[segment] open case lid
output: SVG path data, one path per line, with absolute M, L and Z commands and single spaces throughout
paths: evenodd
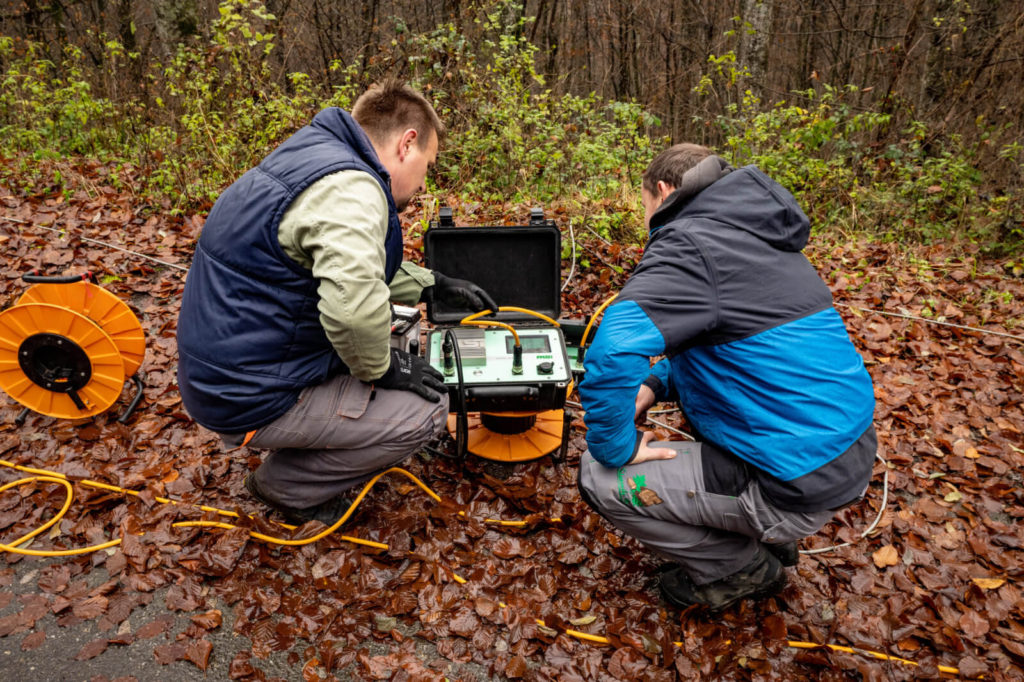
M 555 318 L 560 315 L 561 242 L 559 231 L 552 220 L 544 220 L 542 209 L 532 208 L 530 225 L 521 226 L 455 227 L 450 208 L 444 206 L 440 212 L 440 220 L 430 226 L 424 236 L 424 250 L 427 267 L 452 277 L 470 280 L 485 289 L 499 306 L 512 306 L 524 308 Z M 455 309 L 440 303 L 427 303 L 427 317 L 434 324 L 454 324 L 473 312 Z M 489 319 L 527 321 L 539 321 L 536 317 L 514 312 L 502 312 Z

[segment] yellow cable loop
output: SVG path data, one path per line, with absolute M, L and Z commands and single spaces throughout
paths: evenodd
M 112 540 L 95 546 L 66 550 L 29 550 L 16 547 L 49 528 L 60 520 L 70 507 L 73 497 L 73 490 L 70 482 L 65 474 L 18 465 L 0 458 L 0 465 L 37 475 L 0 486 L 0 493 L 16 486 L 36 481 L 61 483 L 66 488 L 67 496 L 63 507 L 50 521 L 26 535 L 9 544 L 0 544 L 0 551 L 8 551 L 12 553 L 46 557 L 69 556 L 102 550 L 120 544 L 120 539 Z M 304 540 L 293 540 L 274 537 L 246 529 L 250 537 L 273 544 L 292 546 L 299 546 L 315 542 L 332 533 L 345 523 L 372 487 L 386 474 L 396 472 L 408 477 L 436 501 L 440 502 L 441 498 L 411 473 L 396 467 L 381 472 L 367 483 L 342 517 L 330 527 L 316 535 Z M 138 497 L 141 493 L 110 484 L 85 479 L 77 482 L 81 485 Z M 172 527 L 213 527 L 232 530 L 237 525 L 213 521 L 187 521 L 175 523 Z M 387 544 L 341 535 L 340 539 L 356 544 L 382 549 L 390 549 Z M 238 518 L 237 513 L 200 504 L 199 509 Z M 154 497 L 157 502 L 178 506 L 184 504 L 164 497 Z M 293 525 L 279 524 L 288 529 L 295 529 Z
M 331 534 L 347 521 L 372 487 L 385 475 L 391 473 L 401 473 L 410 479 L 433 499 L 437 502 L 441 502 L 441 498 L 419 479 L 408 471 L 394 466 L 376 475 L 366 484 L 346 511 L 335 523 L 321 532 L 309 538 L 300 540 L 289 540 L 267 536 L 253 531 L 249 531 L 250 535 L 255 538 L 276 544 L 288 546 L 300 546 L 313 543 Z M 209 521 L 187 521 L 173 524 L 174 527 L 215 527 L 228 529 L 238 527 L 231 524 Z M 344 539 L 388 550 L 388 545 L 381 543 L 340 536 Z
M 611 304 L 616 299 L 618 294 L 612 294 L 612 295 L 601 304 L 595 312 L 586 326 L 579 345 L 580 348 L 584 348 L 591 328 L 593 324 L 598 318 L 607 306 Z
M 478 318 L 495 312 L 488 309 L 467 316 L 460 321 L 460 325 L 471 326 L 489 327 L 493 326 L 503 328 L 509 331 L 513 335 L 515 346 L 521 346 L 521 344 L 518 333 L 511 325 L 494 320 L 482 320 Z M 513 306 L 500 306 L 497 312 L 517 312 L 530 315 L 546 321 L 556 327 L 560 326 L 558 322 L 550 317 L 538 312 L 529 309 Z
M 25 478 L 0 486 L 0 493 L 14 487 L 36 481 L 59 483 L 66 488 L 66 499 L 60 511 L 51 519 L 36 529 L 8 544 L 0 544 L 0 550 L 23 555 L 47 557 L 70 556 L 89 553 L 115 546 L 121 542 L 119 539 L 83 548 L 64 550 L 34 550 L 24 549 L 17 546 L 34 537 L 52 526 L 62 518 L 70 507 L 73 499 L 73 489 L 71 484 L 64 475 L 56 472 L 42 472 L 38 469 L 33 471 L 48 474 Z
M 559 323 L 550 317 L 539 312 L 525 308 L 514 306 L 499 306 L 499 312 L 516 312 L 533 316 L 538 318 L 556 327 L 560 327 Z
M 515 346 L 522 346 L 517 332 L 511 325 L 496 321 L 490 321 L 474 320 L 468 321 L 464 320 L 459 323 L 465 326 L 492 327 L 500 327 L 509 331 L 513 335 Z
M 497 312 L 517 312 L 530 315 L 546 321 L 556 327 L 560 326 L 558 322 L 550 317 L 536 311 L 520 307 L 512 306 L 500 306 Z M 496 312 L 488 309 L 467 316 L 459 323 L 463 324 L 477 320 L 481 317 Z
M 14 487 L 36 481 L 57 483 L 65 486 L 67 497 L 61 509 L 54 517 L 38 528 L 8 544 L 0 544 L 0 551 L 43 557 L 69 556 L 103 550 L 120 544 L 120 538 L 97 545 L 69 550 L 43 551 L 22 549 L 17 546 L 45 531 L 59 521 L 69 509 L 73 498 L 73 487 L 65 474 L 27 467 L 0 459 L 0 465 L 36 475 L 0 486 L 0 493 Z M 438 503 L 443 499 L 412 473 L 394 466 L 376 475 L 362 489 L 343 516 L 330 527 L 313 537 L 302 540 L 290 540 L 273 537 L 247 529 L 251 537 L 273 544 L 292 546 L 299 546 L 315 542 L 332 533 L 348 520 L 373 486 L 388 473 L 402 473 Z M 805 649 L 826 648 L 841 652 L 864 655 L 881 660 L 892 661 L 919 667 L 917 662 L 873 651 L 831 644 L 822 644 L 794 641 L 787 641 L 788 647 Z M 237 525 L 213 521 L 187 521 L 174 523 L 172 527 L 213 527 L 233 530 Z M 612 644 L 609 638 L 566 628 L 564 633 L 575 638 L 600 644 Z M 136 496 L 140 493 L 116 486 L 86 479 L 78 482 L 82 485 Z M 390 548 L 387 544 L 345 536 L 338 537 L 349 542 L 384 549 Z M 527 522 L 485 519 L 485 523 L 495 523 L 505 526 L 522 526 Z M 237 513 L 201 505 L 201 509 L 227 516 L 239 517 Z M 959 668 L 939 665 L 938 671 L 958 676 Z M 449 571 L 456 583 L 467 584 L 467 580 L 453 571 Z M 158 502 L 175 505 L 184 504 L 167 498 L 157 497 Z M 537 625 L 547 627 L 543 620 L 535 619 Z M 498 601 L 500 608 L 510 608 L 504 602 Z M 561 517 L 552 517 L 551 521 L 560 521 Z M 465 511 L 460 511 L 458 515 L 465 518 Z M 279 524 L 293 530 L 295 526 Z M 682 642 L 673 642 L 681 648 Z

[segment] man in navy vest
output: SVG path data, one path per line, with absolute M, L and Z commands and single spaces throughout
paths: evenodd
M 185 408 L 198 423 L 220 435 L 229 448 L 243 444 L 271 450 L 262 465 L 245 479 L 245 487 L 255 497 L 297 523 L 315 520 L 331 525 L 347 508 L 344 492 L 407 457 L 441 432 L 449 409 L 442 376 L 418 356 L 390 347 L 391 301 L 412 305 L 428 298 L 473 311 L 498 308 L 486 292 L 474 284 L 403 262 L 403 242 L 399 214 L 424 186 L 426 173 L 435 161 L 444 126 L 424 96 L 399 82 L 389 81 L 370 88 L 355 103 L 350 113 L 328 107 L 229 187 L 215 203 L 204 226 L 186 282 L 178 324 L 179 385 Z
M 801 252 L 809 236 L 809 220 L 789 192 L 752 165 L 737 170 L 702 146 L 681 143 L 657 155 L 644 175 L 641 193 L 650 237 L 641 261 L 603 319 L 585 360 L 585 377 L 580 387 L 589 449 L 581 458 L 579 487 L 583 498 L 609 521 L 670 562 L 658 582 L 665 600 L 677 606 L 703 605 L 717 611 L 745 598 L 759 598 L 778 592 L 787 580 L 782 566 L 798 563 L 796 541 L 817 531 L 841 508 L 860 499 L 868 484 L 877 446 L 873 425 L 873 384 L 832 302 L 830 291 Z M 636 430 L 658 400 L 678 400 L 697 441 L 651 444 L 653 433 Z M 651 368 L 650 357 L 667 356 Z

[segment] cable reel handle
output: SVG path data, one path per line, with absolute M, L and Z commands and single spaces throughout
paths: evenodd
M 58 284 L 69 283 L 75 283 L 81 281 L 97 282 L 95 276 L 91 271 L 87 271 L 79 275 L 62 275 L 52 276 L 42 275 L 38 269 L 34 269 L 21 277 L 25 283 L 54 283 Z

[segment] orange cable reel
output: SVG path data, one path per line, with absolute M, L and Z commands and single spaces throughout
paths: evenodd
M 80 276 L 44 277 L 35 272 L 23 278 L 33 284 L 12 307 L 0 312 L 0 388 L 29 410 L 48 416 L 71 419 L 91 417 L 110 408 L 121 394 L 127 377 L 135 380 L 138 393 L 119 421 L 126 421 L 141 397 L 142 386 L 136 374 L 145 356 L 145 338 L 139 320 L 127 305 L 110 292 L 85 279 L 93 277 L 90 272 Z

